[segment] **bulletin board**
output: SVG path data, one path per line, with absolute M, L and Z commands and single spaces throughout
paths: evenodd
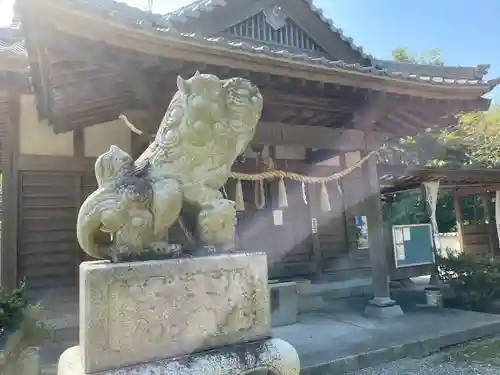
M 435 260 L 433 245 L 431 224 L 413 224 L 409 225 L 394 225 L 392 229 L 394 253 L 395 264 L 396 268 L 408 267 L 421 265 L 434 264 Z

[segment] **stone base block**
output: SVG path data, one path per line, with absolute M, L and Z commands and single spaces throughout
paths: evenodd
M 296 282 L 274 282 L 269 284 L 271 304 L 271 316 L 272 326 L 275 327 L 295 324 L 297 322 L 298 314 L 298 301 L 297 286 Z
M 268 371 L 274 375 L 300 375 L 300 363 L 298 355 L 294 348 L 288 343 L 280 339 L 271 339 L 227 347 L 185 356 L 178 358 L 147 363 L 91 374 L 95 375 L 205 375 L 209 374 L 226 375 L 248 374 L 260 371 L 264 374 Z M 83 368 L 82 351 L 79 346 L 70 348 L 64 352 L 60 358 L 57 375 L 87 375 Z
M 228 254 L 191 258 L 124 263 L 112 263 L 105 261 L 85 262 L 80 265 L 80 316 L 79 349 L 84 373 L 96 373 L 137 364 L 176 357 L 233 344 L 262 339 L 269 337 L 271 325 L 267 279 L 267 264 L 266 255 L 262 253 Z
M 393 318 L 404 315 L 403 311 L 400 306 L 396 304 L 388 306 L 379 306 L 372 304 L 368 304 L 365 309 L 365 315 L 376 318 L 381 319 Z
M 299 295 L 298 304 L 298 312 L 301 313 L 310 312 L 319 310 L 323 308 L 327 305 L 324 299 L 321 295 Z

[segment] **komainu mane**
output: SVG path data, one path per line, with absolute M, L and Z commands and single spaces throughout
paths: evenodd
M 85 201 L 80 208 L 77 224 L 77 235 L 79 243 L 83 250 L 95 258 L 118 259 L 154 252 L 172 256 L 180 248 L 168 242 L 168 230 L 180 217 L 189 224 L 199 245 L 219 246 L 234 237 L 236 212 L 233 201 L 224 198 L 219 190 L 227 181 L 234 161 L 245 149 L 252 139 L 262 111 L 263 99 L 257 87 L 247 80 L 240 78 L 221 80 L 217 76 L 198 73 L 188 80 L 177 77 L 178 90 L 169 105 L 153 142 L 135 162 L 125 151 L 113 146 L 96 160 L 95 171 L 98 187 Z M 100 232 L 108 232 L 112 236 L 110 241 L 103 241 Z

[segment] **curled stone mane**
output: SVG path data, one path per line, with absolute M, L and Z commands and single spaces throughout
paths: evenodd
M 242 78 L 236 77 L 225 80 L 224 88 L 226 92 L 226 104 L 228 118 L 231 120 L 231 128 L 237 132 L 245 132 L 249 130 L 249 127 L 254 127 L 257 123 L 261 113 L 263 105 L 263 99 L 257 87 L 255 86 L 249 81 Z

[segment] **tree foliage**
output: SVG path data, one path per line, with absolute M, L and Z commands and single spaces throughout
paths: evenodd
M 415 137 L 408 137 L 400 139 L 396 144 L 389 145 L 390 149 L 398 151 L 407 155 L 418 155 L 417 160 L 409 161 L 430 167 L 446 167 L 451 168 L 476 167 L 497 167 L 500 162 L 500 107 L 494 106 L 488 112 L 476 111 L 459 114 L 455 125 L 436 131 L 429 130 Z M 443 61 L 440 49 L 432 49 L 425 52 L 421 55 L 411 55 L 405 47 L 399 47 L 393 50 L 392 54 L 394 61 L 442 66 Z M 429 124 L 430 129 L 433 124 Z
M 431 130 L 433 124 L 429 124 L 429 129 L 415 137 L 408 136 L 385 146 L 381 153 L 386 162 L 392 162 L 410 164 L 416 164 L 427 167 L 456 169 L 485 167 L 491 168 L 500 166 L 500 107 L 496 106 L 485 112 L 478 111 L 459 114 L 456 124 L 440 130 Z M 384 205 L 385 218 L 394 224 L 427 222 L 422 213 L 425 207 L 417 191 L 397 193 L 390 197 Z M 442 66 L 444 64 L 440 49 L 433 49 L 425 52 L 421 55 L 412 55 L 405 47 L 400 47 L 393 50 L 392 56 L 395 61 Z M 438 199 L 438 207 L 436 212 L 440 231 L 450 231 L 455 230 L 455 218 L 453 201 L 450 193 L 444 193 Z M 467 221 L 474 222 L 477 218 L 477 197 L 472 196 L 462 200 L 462 215 Z M 403 155 L 405 160 L 394 160 L 393 154 Z
M 408 63 L 421 64 L 440 66 L 444 66 L 444 62 L 442 58 L 442 54 L 440 49 L 431 49 L 426 51 L 420 55 L 414 55 L 408 52 L 408 49 L 405 47 L 396 47 L 392 52 L 392 59 L 395 61 Z
M 478 111 L 460 114 L 456 126 L 443 130 L 439 134 L 439 139 L 444 147 L 453 148 L 462 152 L 465 158 L 468 162 L 467 166 L 493 168 L 498 167 L 500 162 L 500 107 L 496 106 L 485 112 Z

